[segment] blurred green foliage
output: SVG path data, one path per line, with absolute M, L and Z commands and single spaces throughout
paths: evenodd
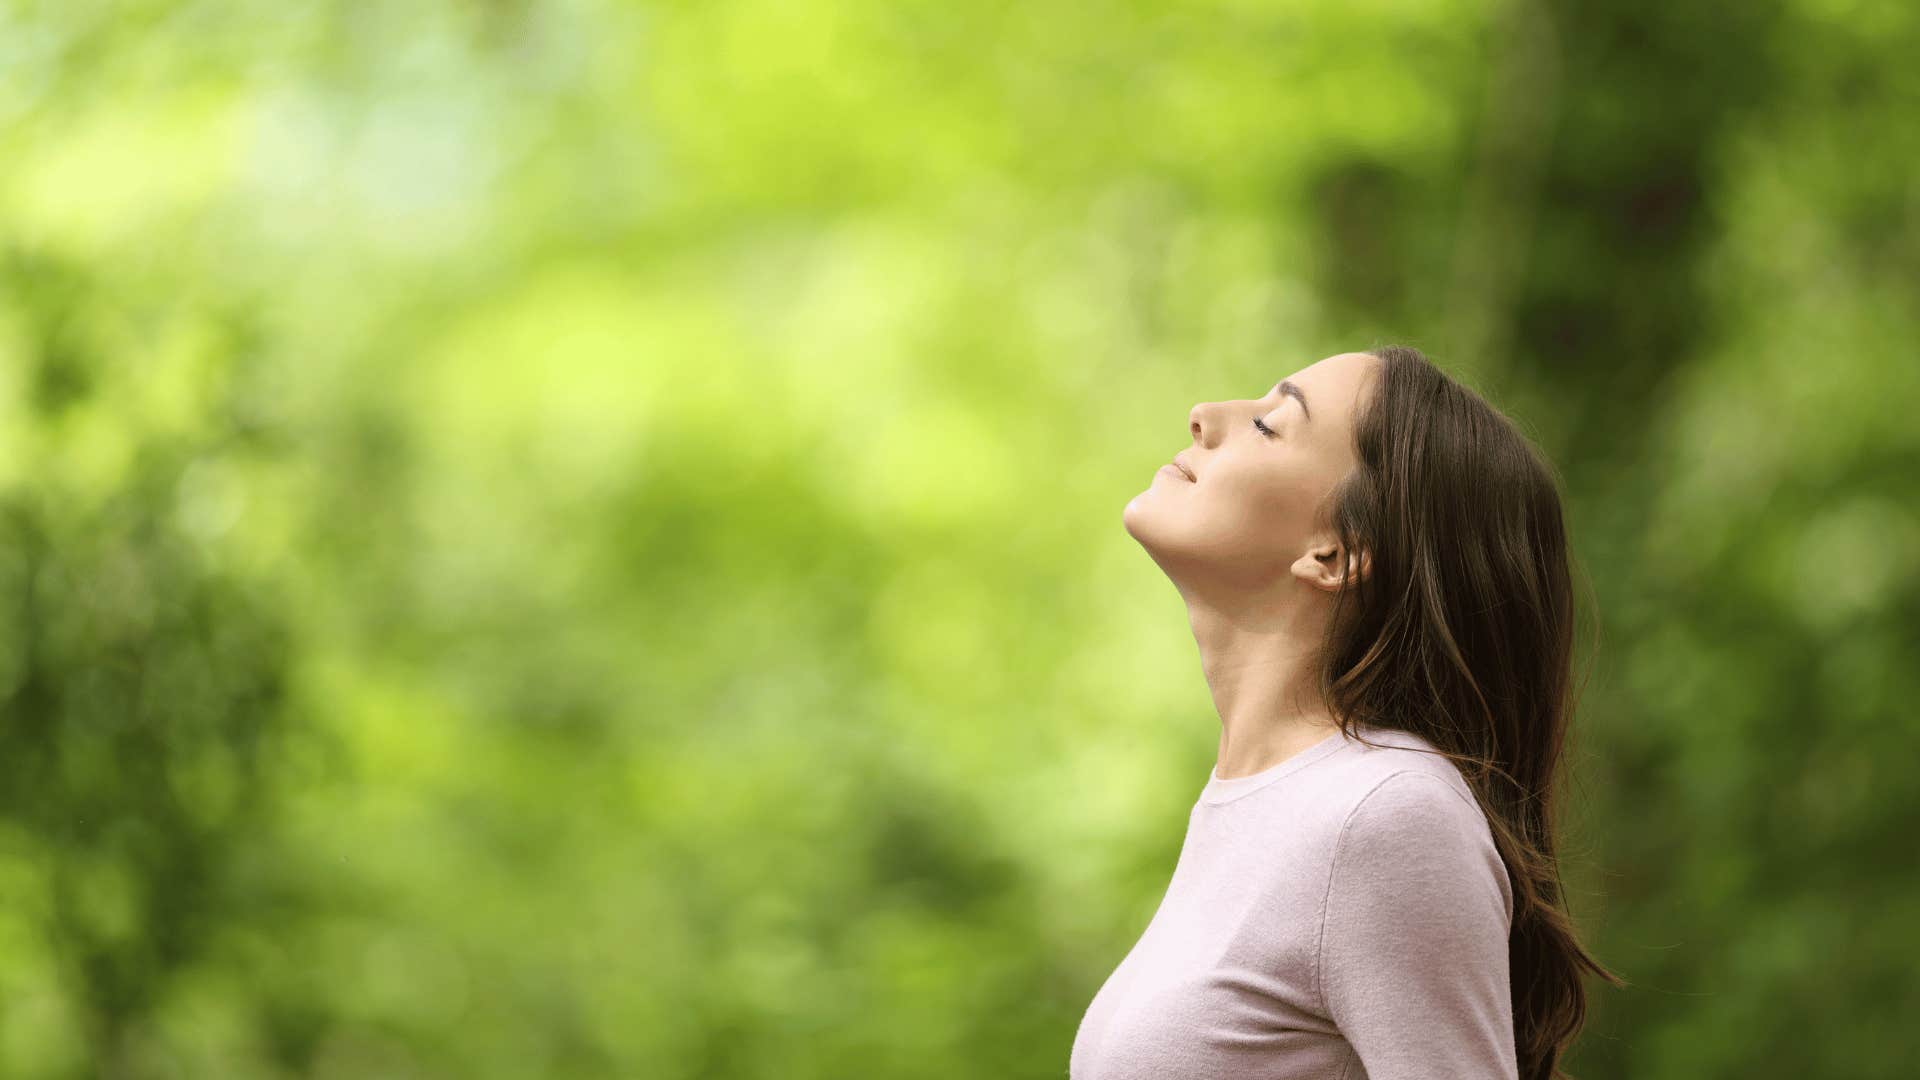
M 1906 1076 L 1919 1058 L 1920 827 L 1920 640 L 1920 369 L 1912 348 L 1920 312 L 1920 10 L 1895 0 L 1279 3 L 569 2 L 9 3 L 0 12 L 0 626 L 0 1074 L 27 1077 L 1061 1077 L 1079 1014 L 1159 900 L 1216 730 L 1178 599 L 1119 527 L 1119 509 L 1184 442 L 1192 401 L 1252 394 L 1323 355 L 1395 340 L 1417 345 L 1514 414 L 1564 470 L 1572 532 L 1603 626 L 1577 732 L 1564 869 L 1596 953 L 1635 985 L 1595 989 L 1588 1033 L 1567 1065 L 1584 1078 Z

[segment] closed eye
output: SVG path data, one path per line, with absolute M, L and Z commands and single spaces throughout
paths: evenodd
M 1276 433 L 1266 426 L 1260 418 L 1256 416 L 1252 420 L 1253 425 L 1261 432 L 1263 436 L 1270 438 L 1274 437 Z

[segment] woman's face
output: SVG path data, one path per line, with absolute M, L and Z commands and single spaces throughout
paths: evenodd
M 1291 374 L 1259 398 L 1206 402 L 1194 406 L 1188 419 L 1191 444 L 1174 456 L 1191 476 L 1163 467 L 1123 511 L 1123 526 L 1180 583 L 1210 582 L 1244 590 L 1273 585 L 1289 572 L 1324 589 L 1328 584 L 1312 577 L 1317 564 L 1337 573 L 1339 562 L 1312 558 L 1331 550 L 1334 541 L 1327 522 L 1319 518 L 1331 489 L 1356 465 L 1352 434 L 1353 412 L 1371 389 L 1380 361 L 1367 353 L 1343 353 L 1324 359 Z

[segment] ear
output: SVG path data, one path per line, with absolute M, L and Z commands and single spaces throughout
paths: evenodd
M 1321 536 L 1290 568 L 1295 577 L 1315 588 L 1332 593 L 1356 585 L 1370 573 L 1370 553 L 1364 549 L 1353 551 L 1351 561 L 1343 557 L 1343 550 L 1336 539 Z

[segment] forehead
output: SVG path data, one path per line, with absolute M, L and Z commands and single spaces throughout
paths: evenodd
M 1290 377 L 1305 393 L 1314 404 L 1316 419 L 1322 409 L 1329 414 L 1348 415 L 1375 373 L 1380 363 L 1379 359 L 1367 353 L 1349 352 L 1326 357 L 1301 369 Z

